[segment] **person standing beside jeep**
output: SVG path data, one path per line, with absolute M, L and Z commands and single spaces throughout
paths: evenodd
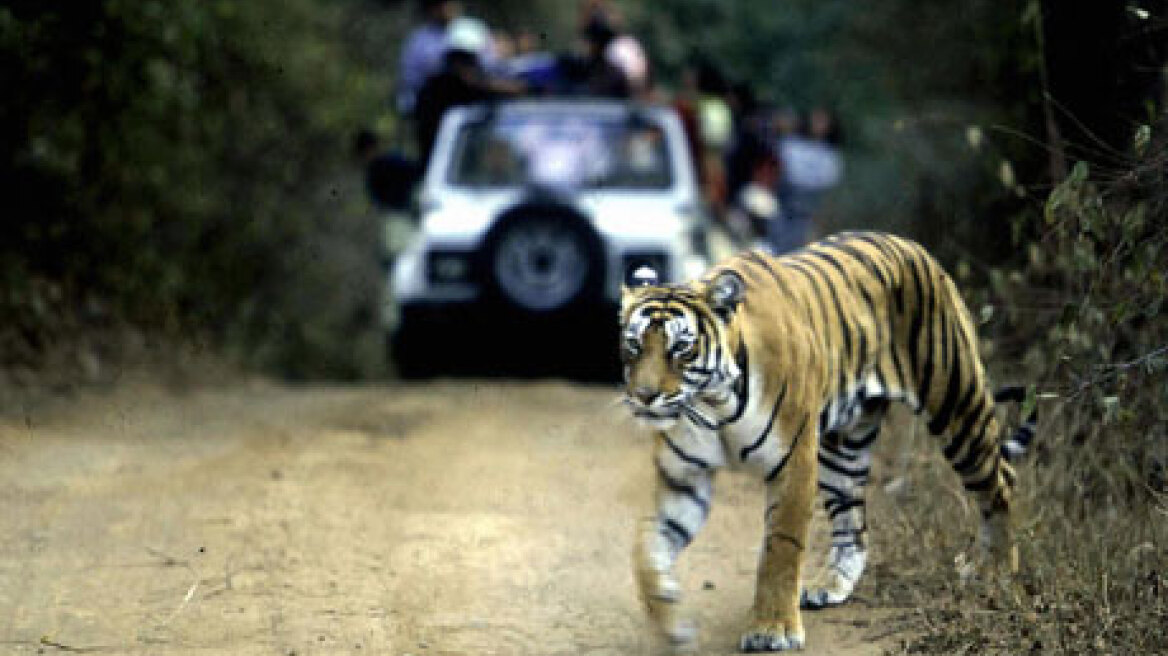
M 793 251 L 807 244 L 812 238 L 821 205 L 828 191 L 838 184 L 843 174 L 843 162 L 839 149 L 839 129 L 834 114 L 824 108 L 816 108 L 810 112 L 798 129 L 794 129 L 793 116 L 790 112 L 780 117 L 780 135 L 777 146 L 783 169 L 783 176 L 779 189 L 784 216 L 784 221 L 773 223 L 769 241 L 777 254 Z
M 401 52 L 398 87 L 396 102 L 398 110 L 403 115 L 414 114 L 417 96 L 427 79 L 441 69 L 444 55 L 447 49 L 447 28 L 462 12 L 460 3 L 453 0 L 421 0 L 420 7 L 425 21 L 413 30 L 407 38 Z
M 481 21 L 471 18 L 460 18 L 447 25 L 442 69 L 427 79 L 418 92 L 414 109 L 419 160 L 423 171 L 429 160 L 443 115 L 448 109 L 521 93 L 525 86 L 520 82 L 490 76 L 483 65 L 483 58 L 491 46 L 489 30 Z

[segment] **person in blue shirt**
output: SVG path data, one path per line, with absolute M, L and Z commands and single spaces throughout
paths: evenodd
M 447 46 L 447 28 L 462 12 L 461 4 L 453 0 L 421 0 L 421 6 L 425 21 L 411 32 L 404 43 L 400 59 L 400 69 L 397 96 L 397 108 L 404 116 L 414 113 L 417 95 L 427 79 L 441 69 Z
M 839 131 L 833 114 L 826 109 L 816 108 L 810 112 L 798 131 L 789 123 L 790 113 L 780 117 L 779 136 L 777 148 L 783 172 L 779 188 L 779 196 L 783 211 L 783 220 L 772 223 L 768 240 L 776 253 L 780 254 L 801 248 L 811 240 L 814 221 L 825 194 L 840 181 L 843 171 L 843 161 L 839 151 Z

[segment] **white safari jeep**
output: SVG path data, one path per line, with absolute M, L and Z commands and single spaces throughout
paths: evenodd
M 393 265 L 389 290 L 398 312 L 390 337 L 391 354 L 401 374 L 412 377 L 489 360 L 488 368 L 536 368 L 532 373 L 574 374 L 566 368 L 588 363 L 599 376 L 616 371 L 616 309 L 627 273 L 647 264 L 665 281 L 683 281 L 698 276 L 708 265 L 706 238 L 708 223 L 681 124 L 671 109 L 598 99 L 515 100 L 450 110 L 445 116 L 419 193 L 417 233 Z

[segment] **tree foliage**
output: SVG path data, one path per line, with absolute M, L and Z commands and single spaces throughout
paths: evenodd
M 158 328 L 201 331 L 218 338 L 236 337 L 247 351 L 274 341 L 279 352 L 259 355 L 260 364 L 301 357 L 316 349 L 294 348 L 294 344 L 340 338 L 338 326 L 323 326 L 317 312 L 345 294 L 328 286 L 362 279 L 320 270 L 329 237 L 371 229 L 354 221 L 353 205 L 361 192 L 345 181 L 348 134 L 380 108 L 384 85 L 351 58 L 342 41 L 343 5 L 312 0 L 277 2 L 91 0 L 64 7 L 36 2 L 14 2 L 0 8 L 0 73 L 7 97 L 0 110 L 0 178 L 10 182 L 19 202 L 9 213 L 5 239 L 0 244 L 0 272 L 6 291 L 2 311 L 31 335 L 39 330 L 29 309 L 45 301 L 30 280 L 49 280 L 65 303 L 90 297 L 89 307 Z
M 1022 62 L 1036 49 L 1019 20 L 1020 3 L 944 0 L 929 3 L 885 2 L 858 7 L 842 0 L 790 0 L 780 3 L 667 0 L 662 3 L 627 3 L 666 77 L 674 75 L 694 54 L 714 61 L 733 78 L 752 84 L 761 97 L 778 106 L 805 110 L 818 105 L 836 110 L 846 133 L 847 174 L 845 183 L 837 189 L 820 228 L 823 233 L 843 228 L 879 228 L 913 235 L 935 248 L 947 249 L 946 260 L 973 249 L 1000 254 L 1009 249 L 1006 217 L 1017 210 L 1019 195 L 997 183 L 998 163 L 1004 158 L 1026 169 L 1030 161 L 1044 161 L 1020 142 L 989 130 L 989 126 L 1006 125 L 1025 133 L 1032 102 L 1040 97 L 1037 69 Z M 984 137 L 980 152 L 971 151 L 964 136 L 971 126 L 979 126 Z M 1003 231 L 986 230 L 985 221 L 998 221 Z
M 170 0 L 84 0 L 66 5 L 16 0 L 0 6 L 0 176 L 12 190 L 0 260 L 0 353 L 27 352 L 50 331 L 52 308 L 70 308 L 180 333 L 199 333 L 244 354 L 249 361 L 287 373 L 370 374 L 379 298 L 375 223 L 364 207 L 358 171 L 348 159 L 348 139 L 359 124 L 393 125 L 385 116 L 402 36 L 417 16 L 414 4 L 381 0 Z M 1119 176 L 1132 134 L 1158 110 L 1156 92 L 1164 57 L 1165 0 L 1126 0 L 1120 3 L 973 0 L 889 1 L 859 7 L 843 0 L 785 0 L 777 4 L 738 0 L 613 0 L 647 48 L 659 79 L 668 85 L 699 54 L 776 106 L 829 105 L 841 115 L 847 135 L 847 175 L 825 211 L 821 231 L 864 226 L 904 233 L 928 243 L 949 263 L 965 260 L 977 271 L 1011 253 L 1012 216 L 1030 216 L 1022 231 L 1035 236 L 1041 201 L 1060 178 L 1059 158 L 1092 158 L 1094 171 Z M 533 29 L 549 51 L 571 49 L 576 2 L 466 2 L 469 11 L 504 29 Z M 1097 16 L 1099 29 L 1082 29 L 1082 15 Z M 352 335 L 362 333 L 364 349 L 353 349 Z M 1075 85 L 1081 70 L 1092 84 Z

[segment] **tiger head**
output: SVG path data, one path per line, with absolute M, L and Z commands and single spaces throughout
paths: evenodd
M 683 285 L 657 285 L 654 276 L 641 276 L 641 285 L 623 288 L 621 308 L 621 354 L 625 383 L 625 401 L 636 417 L 653 428 L 667 430 L 684 417 L 706 425 L 711 421 L 697 404 L 703 398 L 725 398 L 741 373 L 735 355 L 740 330 L 736 322 L 737 308 L 744 294 L 745 282 L 736 272 L 725 270 L 710 278 Z

